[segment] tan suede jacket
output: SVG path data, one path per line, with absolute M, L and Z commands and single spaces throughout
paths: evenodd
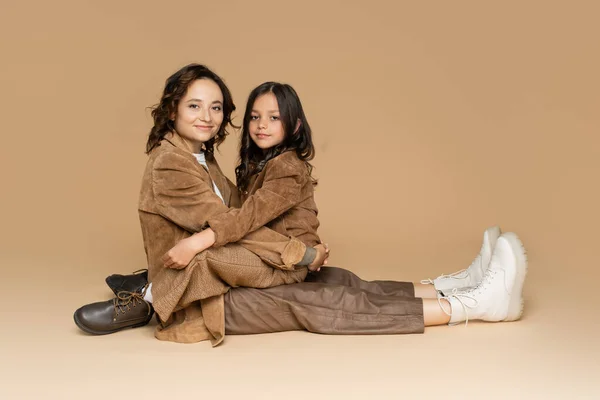
M 159 326 L 156 335 L 159 339 L 189 342 L 211 339 L 214 346 L 221 341 L 224 333 L 222 299 L 214 299 L 209 316 L 205 309 L 203 316 L 198 303 L 188 310 L 170 306 L 161 307 L 161 299 L 168 299 L 173 283 L 174 270 L 165 269 L 160 258 L 179 241 L 204 228 L 210 218 L 230 211 L 228 205 L 240 205 L 236 187 L 225 177 L 214 158 L 207 156 L 208 172 L 194 157 L 187 145 L 179 135 L 173 133 L 163 140 L 159 146 L 151 151 L 142 181 L 138 209 L 145 249 L 147 256 L 150 280 L 153 284 L 153 296 L 155 300 L 155 309 L 162 322 L 182 324 L 182 329 L 172 329 L 167 333 L 160 333 L 166 326 Z M 265 263 L 273 267 L 288 271 L 292 274 L 306 274 L 306 269 L 296 272 L 293 267 L 301 261 L 307 248 L 300 240 L 282 235 L 266 227 L 262 227 L 253 232 L 249 240 L 241 240 L 238 244 L 258 256 Z M 219 189 L 226 204 L 214 193 L 213 180 Z M 221 281 L 205 281 L 201 284 L 222 287 Z M 194 292 L 194 287 L 188 287 L 188 292 Z M 172 314 L 181 311 L 178 315 Z
M 314 198 L 314 187 L 306 163 L 298 158 L 294 151 L 287 151 L 268 161 L 262 171 L 251 178 L 248 187 L 248 191 L 242 194 L 243 205 L 238 209 L 232 209 L 227 212 L 210 217 L 208 223 L 216 235 L 215 247 L 238 241 L 249 233 L 266 226 L 288 237 L 296 237 L 309 247 L 313 247 L 321 242 L 316 232 L 320 224 L 317 218 L 318 211 Z

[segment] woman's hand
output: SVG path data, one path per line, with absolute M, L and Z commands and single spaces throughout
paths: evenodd
M 213 230 L 209 228 L 180 241 L 161 258 L 166 268 L 179 269 L 185 268 L 197 254 L 205 250 L 213 245 L 215 241 L 215 235 Z
M 308 267 L 309 271 L 320 271 L 321 266 L 326 266 L 329 255 L 330 250 L 327 244 L 319 244 L 313 248 L 318 252 L 316 256 L 312 263 Z

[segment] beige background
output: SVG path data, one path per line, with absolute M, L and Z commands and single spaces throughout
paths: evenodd
M 0 398 L 165 398 L 198 397 L 245 398 L 558 398 L 596 398 L 599 394 L 598 253 L 600 146 L 600 31 L 598 2 L 582 1 L 309 1 L 252 1 L 4 2 L 0 7 L 0 109 L 2 114 L 0 267 L 2 271 L 0 350 Z M 84 336 L 72 322 L 72 312 L 82 304 L 111 297 L 102 279 L 109 273 L 133 271 L 146 265 L 135 204 L 146 157 L 143 151 L 151 120 L 146 108 L 158 101 L 165 78 L 190 61 L 205 63 L 226 79 L 240 111 L 250 90 L 267 79 L 290 82 L 299 92 L 314 133 L 322 237 L 332 246 L 332 263 L 352 270 L 369 279 L 417 280 L 466 267 L 478 251 L 483 230 L 492 223 L 519 234 L 529 251 L 530 271 L 526 288 L 527 309 L 522 322 L 433 328 L 414 336 L 327 337 L 300 332 L 228 338 L 224 345 L 213 350 L 208 343 L 181 345 L 153 340 L 153 326 L 102 337 Z M 221 148 L 220 162 L 230 177 L 235 166 L 237 135 L 233 134 Z

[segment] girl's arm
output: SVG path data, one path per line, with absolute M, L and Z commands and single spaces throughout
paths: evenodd
M 258 229 L 284 213 L 305 199 L 308 194 L 302 192 L 309 178 L 305 164 L 296 158 L 288 161 L 285 153 L 269 161 L 265 167 L 265 177 L 263 185 L 254 193 L 246 199 L 240 208 L 227 210 L 227 212 L 211 216 L 208 220 L 208 224 L 214 232 L 215 236 L 214 246 L 219 246 L 229 243 L 238 241 L 249 233 Z

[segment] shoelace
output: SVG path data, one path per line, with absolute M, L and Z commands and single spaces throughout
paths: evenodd
M 480 304 L 476 298 L 477 294 L 481 294 L 481 287 L 489 283 L 496 275 L 498 271 L 494 269 L 489 269 L 480 283 L 476 286 L 468 290 L 454 288 L 449 295 L 444 297 L 438 296 L 437 300 L 440 307 L 446 315 L 451 316 L 442 306 L 440 301 L 443 297 L 447 299 L 454 298 L 462 306 L 465 317 L 465 327 L 468 325 L 469 315 L 468 309 L 474 309 Z M 474 304 L 470 305 L 465 303 L 465 300 L 469 300 Z M 459 323 L 453 323 L 452 325 L 456 325 Z
M 133 272 L 132 273 L 132 274 L 136 274 L 141 273 L 148 271 L 148 269 L 144 268 L 145 269 L 140 269 Z
M 144 299 L 145 293 L 149 285 L 146 284 L 141 292 L 132 292 L 122 291 L 118 293 L 116 298 L 113 299 L 114 307 L 116 315 L 118 316 L 119 312 L 123 314 L 131 310 L 130 306 L 135 307 L 139 304 L 143 304 L 145 301 Z M 148 316 L 151 311 L 151 307 L 148 307 Z
M 465 328 L 468 324 L 468 308 L 472 309 L 478 306 L 478 301 L 470 293 L 476 289 L 466 291 L 462 291 L 456 288 L 454 288 L 450 294 L 446 297 L 438 296 L 437 300 L 439 305 L 442 310 L 446 315 L 451 316 L 451 313 L 448 313 L 442 305 L 440 299 L 446 299 L 450 304 L 449 298 L 454 298 L 462 306 L 465 317 Z M 473 305 L 466 304 L 464 300 L 469 300 L 473 302 Z M 459 323 L 448 324 L 451 325 L 456 325 Z
M 454 279 L 463 279 L 467 277 L 469 277 L 470 273 L 468 272 L 468 268 L 467 268 L 460 270 L 451 274 L 442 274 L 433 280 L 429 278 L 428 279 L 424 279 L 419 282 L 422 284 L 434 284 L 434 280 L 437 279 L 449 278 Z M 482 251 L 481 249 L 480 252 L 476 258 L 473 260 L 472 265 L 479 257 L 479 262 L 482 263 L 482 259 L 479 255 Z M 457 276 L 462 273 L 465 273 L 463 272 L 467 272 L 467 276 L 458 278 Z
M 442 274 L 436 278 L 435 279 L 449 278 L 456 279 L 462 279 L 465 277 L 457 278 L 456 276 L 466 271 L 468 271 L 468 269 L 463 269 L 458 271 L 451 274 Z M 434 280 L 433 280 L 429 278 L 427 279 L 420 280 L 421 284 L 434 284 Z M 469 275 L 469 273 L 467 273 L 467 278 Z

